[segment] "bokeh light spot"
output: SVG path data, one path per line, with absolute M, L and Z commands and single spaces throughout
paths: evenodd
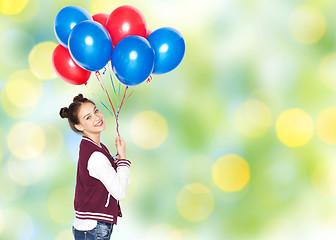
M 36 79 L 30 71 L 20 71 L 11 75 L 5 87 L 4 92 L 8 98 L 15 106 L 23 108 L 35 106 L 37 103 L 41 94 L 40 89 L 39 89 L 41 85 L 35 81 Z
M 48 212 L 53 221 L 54 221 L 59 224 L 70 224 L 73 219 L 73 205 L 72 207 L 73 201 L 73 189 L 64 188 L 60 188 L 53 191 L 49 197 L 47 205 L 48 207 Z
M 4 228 L 4 221 L 2 212 L 0 210 L 0 234 L 3 232 Z
M 29 63 L 31 71 L 38 77 L 41 79 L 48 79 L 57 77 L 53 69 L 51 60 L 52 56 L 52 54 L 57 45 L 55 42 L 47 41 L 48 42 L 43 42 L 36 45 L 34 47 L 31 51 L 29 55 Z
M 48 125 L 43 125 L 43 127 L 45 134 L 45 147 L 42 153 L 44 159 L 47 160 L 51 160 L 58 159 L 64 148 L 64 144 L 63 133 L 57 128 L 53 125 L 52 125 L 46 124 Z
M 105 12 L 106 13 L 110 13 L 116 8 L 126 3 L 125 2 L 124 0 L 116 0 L 112 1 L 108 0 L 90 0 L 89 3 L 90 8 L 90 12 L 97 13 L 101 13 Z M 124 25 L 123 26 L 124 28 Z
M 336 90 L 336 53 L 332 53 L 332 54 L 327 55 L 322 61 L 319 67 L 319 76 L 322 82 L 323 83 L 328 87 L 332 89 Z
M 9 177 L 7 172 L 6 172 L 2 169 L 0 169 L 0 180 L 1 184 L 0 191 L 0 200 L 5 201 L 12 201 L 17 198 L 20 193 L 17 186 L 13 180 Z
M 313 171 L 312 176 L 312 183 L 314 190 L 322 196 L 327 197 L 336 197 L 336 165 L 331 161 L 323 161 L 317 165 Z
M 241 157 L 235 154 L 230 154 L 221 157 L 217 160 L 213 166 L 212 172 L 213 180 L 216 186 L 222 190 L 226 192 L 233 192 L 238 191 L 245 187 L 248 182 L 250 178 L 250 171 L 248 163 Z
M 169 236 L 171 237 L 171 240 L 199 240 L 199 237 L 192 231 L 187 229 L 184 229 L 180 230 L 176 230 L 172 232 Z
M 40 181 L 45 174 L 46 170 L 45 162 L 40 158 L 36 158 L 24 161 L 19 160 L 12 156 L 8 159 L 7 163 L 8 173 L 11 178 L 15 182 L 23 186 L 26 186 L 34 184 Z
M 133 141 L 140 147 L 144 149 L 154 149 L 160 147 L 167 137 L 168 133 L 168 128 L 166 120 L 161 115 L 154 111 L 146 111 L 140 113 L 135 116 L 130 125 L 130 131 Z
M 24 118 L 30 116 L 34 110 L 34 108 L 20 108 L 9 101 L 9 100 L 5 95 L 3 91 L 1 95 L 0 94 L 1 99 L 1 103 L 3 111 L 9 116 L 13 118 Z
M 4 224 L 4 226 L 3 235 L 1 235 L 2 239 L 16 239 L 20 240 L 27 239 L 32 239 L 32 237 L 34 233 L 34 228 L 35 226 L 32 217 L 25 211 L 21 209 L 17 208 L 6 208 L 3 212 L 3 218 L 5 219 Z
M 73 240 L 74 237 L 73 236 L 71 229 L 67 230 L 65 230 L 59 233 L 54 240 Z
M 278 137 L 281 142 L 290 147 L 299 147 L 303 146 L 308 143 L 308 141 L 312 138 L 313 134 L 313 122 L 311 117 L 307 113 L 300 109 L 289 109 L 282 113 L 281 113 L 276 122 L 276 132 Z
M 44 148 L 45 144 L 45 136 L 43 131 L 40 127 L 35 124 L 31 122 L 22 122 L 15 125 L 10 131 L 8 135 L 8 140 L 7 138 L 9 148 L 13 155 L 20 159 L 32 159 L 38 157 L 41 153 Z
M 187 220 L 191 222 L 196 222 L 203 221 L 209 217 L 212 212 L 214 208 L 214 199 L 213 195 L 209 189 L 209 188 L 202 184 L 198 183 L 194 183 L 185 186 L 178 194 L 176 200 L 177 209 L 180 215 Z
M 27 0 L 0 0 L 0 13 L 6 15 L 14 15 L 19 13 L 23 11 L 29 1 Z
M 209 184 L 211 181 L 211 175 L 209 174 L 205 174 L 205 172 L 211 173 L 211 166 L 210 164 L 212 160 L 208 157 L 204 155 L 198 155 L 189 158 L 185 161 L 183 163 L 181 170 L 182 177 L 185 182 L 188 183 L 196 182 L 200 183 Z
M 318 115 L 318 116 L 316 124 L 316 131 L 319 138 L 326 143 L 331 145 L 335 145 L 336 143 L 336 108 L 329 108 L 324 110 Z
M 41 81 L 29 70 L 19 70 L 21 71 L 14 72 L 9 78 L 1 94 L 1 103 L 4 111 L 10 116 L 17 118 L 21 118 L 26 117 L 32 113 L 35 109 L 42 95 L 43 89 Z
M 271 113 L 269 108 L 262 102 L 254 99 L 250 99 L 240 104 L 237 108 L 234 114 L 234 123 L 238 130 L 242 135 L 246 137 L 253 138 L 258 137 L 264 134 L 271 125 Z
M 199 239 L 195 233 L 190 230 L 186 229 L 175 229 L 171 226 L 167 224 L 158 224 L 151 227 L 145 236 L 144 240 L 158 240 L 156 239 L 165 240 L 197 240 Z
M 289 29 L 295 40 L 302 44 L 311 44 L 317 42 L 324 34 L 326 30 L 326 24 L 324 16 L 316 9 L 311 7 L 305 6 L 295 10 L 290 18 L 289 23 Z
M 34 41 L 31 35 L 27 32 L 19 28 L 15 28 L 15 26 L 10 26 L 10 28 L 5 29 L 0 32 L 0 60 L 3 65 L 11 67 L 15 69 L 24 68 L 27 64 L 27 56 L 34 45 Z

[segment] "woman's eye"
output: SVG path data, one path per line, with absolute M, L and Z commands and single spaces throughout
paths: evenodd
M 95 113 L 99 112 L 98 108 L 97 110 L 96 108 Z
M 85 119 L 88 120 L 92 117 L 89 116 Z

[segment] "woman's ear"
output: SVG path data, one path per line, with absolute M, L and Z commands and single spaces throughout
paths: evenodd
M 77 130 L 83 132 L 84 129 L 83 128 L 81 124 L 76 124 L 74 125 Z

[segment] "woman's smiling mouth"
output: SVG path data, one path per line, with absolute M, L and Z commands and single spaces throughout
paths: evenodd
M 96 125 L 95 123 L 95 127 L 99 127 L 103 125 L 103 120 L 99 121 Z

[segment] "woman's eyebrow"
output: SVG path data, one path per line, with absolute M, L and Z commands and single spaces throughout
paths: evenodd
M 85 117 L 91 114 L 90 113 L 87 114 L 83 116 L 83 118 L 87 118 Z
M 97 108 L 95 105 L 93 110 L 94 112 Z M 84 118 L 88 115 L 90 115 L 90 113 L 87 114 L 82 117 Z

